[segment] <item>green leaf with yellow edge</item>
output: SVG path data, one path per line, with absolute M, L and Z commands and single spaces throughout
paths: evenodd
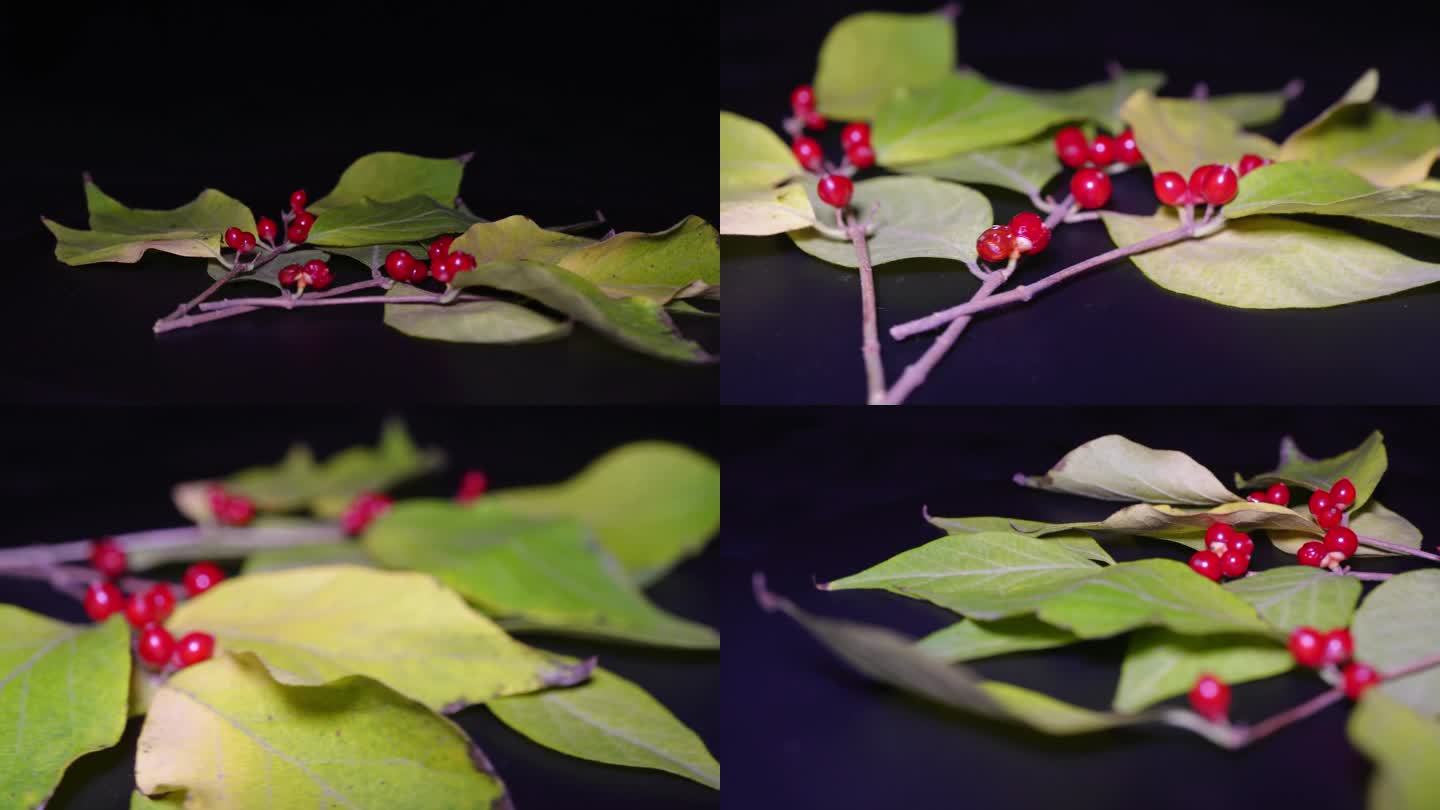
M 165 625 L 178 638 L 191 631 L 211 632 L 219 650 L 255 653 L 279 681 L 295 684 L 318 684 L 350 675 L 366 675 L 434 709 L 456 708 L 498 697 L 581 681 L 588 675 L 589 665 L 567 666 L 511 638 L 492 621 L 470 609 L 459 596 L 424 574 L 382 570 L 350 565 L 329 565 L 268 572 L 225 580 L 201 596 L 180 604 Z
M 719 646 L 719 636 L 709 627 L 674 616 L 650 602 L 583 524 L 571 518 L 548 519 L 513 515 L 487 497 L 471 508 L 443 500 L 417 499 L 396 504 L 369 526 L 362 540 L 368 553 L 385 565 L 430 573 L 511 629 L 605 638 L 633 643 L 709 650 Z
M 700 217 L 690 216 L 668 229 L 657 233 L 624 232 L 576 249 L 556 262 L 561 267 L 591 281 L 613 295 L 638 295 L 663 303 L 678 297 L 685 297 L 720 285 L 720 257 L 717 231 Z
M 1069 587 L 1056 588 L 1038 600 L 1037 617 L 1050 624 L 1068 629 L 1084 638 L 1102 638 L 1146 626 L 1162 626 L 1186 635 L 1208 635 L 1222 633 L 1248 633 L 1274 635 L 1252 607 L 1204 577 L 1197 577 L 1187 565 L 1164 559 L 1148 559 L 1109 566 Z
M 804 185 L 800 183 L 788 183 L 779 187 L 740 191 L 722 192 L 720 200 L 720 235 L 767 236 L 812 227 L 815 221 L 814 210 Z
M 201 808 L 312 807 L 374 808 L 419 807 L 475 808 L 481 810 L 510 807 L 508 793 L 483 753 L 450 721 L 368 677 L 347 677 L 321 685 L 295 686 L 275 681 L 257 657 L 223 655 L 177 672 L 158 693 L 139 736 L 134 777 L 138 788 L 149 795 L 185 791 L 184 806 Z
M 1013 190 L 1024 194 L 1037 193 L 1061 170 L 1052 139 L 1043 138 L 1022 144 L 1008 145 L 970 151 L 935 160 L 901 165 L 895 170 L 908 174 L 924 175 L 957 182 L 985 184 Z
M 1350 742 L 1376 764 L 1370 785 L 1367 805 L 1370 810 L 1425 810 L 1440 806 L 1440 770 L 1434 766 L 1440 761 L 1440 721 L 1415 711 L 1389 696 L 1382 690 L 1371 688 L 1364 693 L 1348 719 L 1346 731 Z
M 1035 534 L 1056 525 L 1039 521 L 993 516 L 950 518 L 931 516 L 926 509 L 925 516 L 927 521 L 950 534 L 969 534 L 977 532 L 1018 532 L 1024 534 Z M 1078 530 L 1047 531 L 1043 535 L 1048 542 L 1056 543 L 1086 559 L 1112 564 L 1116 561 L 1090 535 Z
M 561 338 L 571 333 L 574 324 L 514 302 L 497 299 L 466 301 L 459 300 L 443 305 L 407 303 L 385 304 L 384 309 L 384 324 L 412 337 L 463 343 L 508 344 L 538 342 Z M 388 299 L 426 294 L 423 289 L 397 282 L 385 294 Z
M 318 215 L 306 241 L 318 246 L 360 246 L 426 240 L 445 234 L 457 234 L 479 221 L 477 217 L 439 203 L 424 195 L 413 195 L 398 199 L 383 201 L 365 199 L 331 207 Z
M 1242 126 L 1248 127 L 1260 126 L 1274 121 L 1282 116 L 1287 101 L 1299 95 L 1304 85 L 1297 80 L 1278 90 L 1269 92 L 1248 92 L 1212 95 L 1204 99 L 1210 107 L 1233 119 Z
M 1434 632 L 1436 617 L 1440 610 L 1440 571 L 1432 568 L 1399 574 L 1383 582 L 1367 596 L 1354 615 L 1351 626 L 1356 658 L 1385 673 L 1440 655 L 1440 634 Z M 1430 717 L 1440 716 L 1440 666 L 1400 678 L 1384 680 L 1377 688 L 1385 694 Z
M 1137 712 L 1168 698 L 1187 693 L 1202 674 L 1210 674 L 1231 685 L 1275 676 L 1290 670 L 1294 664 L 1293 657 L 1283 643 L 1254 636 L 1184 635 L 1163 629 L 1142 630 L 1131 636 L 1122 667 L 1113 707 L 1120 712 Z
M 219 257 L 224 231 L 233 226 L 253 233 L 255 229 L 253 214 L 244 204 L 216 190 L 206 189 L 194 200 L 178 208 L 165 210 L 130 209 L 106 194 L 86 174 L 84 186 L 89 214 L 89 230 L 71 228 L 42 217 L 43 223 L 57 239 L 55 254 L 60 261 L 72 266 L 105 262 L 136 263 L 148 249 L 187 257 Z
M 1176 171 L 1187 177 L 1198 166 L 1211 163 L 1234 164 L 1246 153 L 1274 159 L 1278 151 L 1278 146 L 1265 137 L 1240 130 L 1240 122 L 1201 99 L 1159 98 L 1147 90 L 1142 90 L 1129 97 L 1121 108 L 1121 116 L 1133 131 L 1137 144 L 1153 172 Z
M 613 298 L 592 282 L 558 266 L 531 261 L 507 261 L 482 264 L 473 270 L 459 274 L 452 283 L 453 288 L 494 288 L 518 294 L 572 317 L 602 335 L 621 345 L 663 359 L 688 363 L 709 363 L 716 359 L 698 344 L 681 336 L 661 304 L 643 297 Z
M 1273 626 L 1288 633 L 1297 627 L 1310 626 L 1322 631 L 1348 626 L 1362 591 L 1361 582 L 1353 577 L 1337 576 L 1326 570 L 1310 566 L 1291 565 L 1259 571 L 1226 583 L 1223 587 L 1253 606 L 1262 617 Z
M 472 225 L 451 243 L 451 250 L 471 253 L 479 264 L 517 260 L 528 260 L 556 264 L 575 251 L 594 244 L 594 240 L 561 232 L 544 229 L 528 218 L 517 214 L 494 222 L 480 222 Z
M 864 12 L 845 17 L 830 30 L 821 46 L 814 86 L 818 111 L 823 115 L 844 120 L 872 118 L 888 101 L 907 88 L 922 87 L 941 80 L 956 67 L 955 21 L 945 13 L 906 14 L 879 12 Z
M 855 185 L 852 207 L 857 211 L 866 211 L 877 205 L 874 216 L 875 232 L 868 240 L 869 259 L 874 266 L 904 259 L 926 257 L 966 262 L 976 260 L 976 239 L 993 221 L 993 213 L 988 200 L 979 192 L 961 185 L 919 176 L 870 178 Z M 848 240 L 832 239 L 812 229 L 789 232 L 790 238 L 804 251 L 829 263 L 850 268 L 858 268 L 854 245 Z M 820 202 L 814 191 L 815 182 L 806 182 L 821 220 L 833 220 L 833 208 Z
M 598 667 L 586 683 L 571 687 L 492 701 L 486 705 L 502 722 L 537 743 L 572 756 L 616 765 L 658 769 L 682 776 L 718 790 L 720 786 L 720 766 L 697 735 L 640 686 Z
M 1315 118 L 1300 127 L 1291 135 L 1290 139 L 1304 136 L 1326 124 L 1329 120 L 1349 107 L 1371 103 L 1375 99 L 1379 86 L 1379 72 L 1374 68 L 1369 68 L 1350 86 L 1342 97 L 1328 107 Z
M 1049 128 L 1070 118 L 1070 114 L 1021 93 L 995 85 L 976 73 L 951 73 L 933 85 L 899 96 L 875 115 L 872 138 L 878 162 L 890 168 L 944 158 L 965 152 L 1029 140 Z
M 1120 435 L 1110 434 L 1090 441 L 1067 453 L 1045 475 L 1035 476 L 1016 475 L 1014 481 L 1023 486 L 1105 500 L 1205 506 L 1244 500 L 1225 488 L 1215 476 L 1189 456 L 1179 451 L 1151 449 Z
M 1203 536 L 1211 524 L 1224 523 L 1246 532 L 1257 530 L 1284 530 L 1306 532 L 1317 536 L 1322 533 L 1318 526 L 1308 519 L 1287 508 L 1276 505 L 1239 501 L 1211 507 L 1175 507 L 1167 505 L 1137 504 L 1123 509 L 1098 522 L 1043 524 L 1032 531 L 1041 537 L 1059 532 L 1082 531 L 1110 535 L 1142 536 L 1168 540 L 1196 549 L 1204 548 Z
M 197 523 L 214 523 L 207 492 L 217 482 L 227 491 L 250 498 L 259 510 L 282 512 L 309 509 L 324 517 L 338 517 L 357 494 L 371 491 L 382 492 L 401 483 L 443 467 L 446 458 L 440 450 L 416 446 L 402 422 L 392 419 L 383 426 L 378 447 L 355 446 L 338 453 L 323 462 L 317 461 L 307 444 L 294 444 L 278 464 L 252 467 L 218 480 L 190 482 L 177 485 L 173 497 L 178 510 Z
M 1426 179 L 1440 151 L 1440 121 L 1432 110 L 1402 112 L 1381 105 L 1373 100 L 1378 84 L 1378 73 L 1372 69 L 1363 76 L 1342 99 L 1317 118 L 1291 135 L 1279 149 L 1278 158 L 1283 161 L 1308 160 L 1335 164 L 1363 177 L 1376 185 L 1387 187 L 1418 183 Z
M 362 156 L 344 170 L 335 188 L 327 195 L 310 203 L 306 208 L 317 216 L 316 226 L 320 227 L 324 214 L 338 208 L 372 201 L 378 203 L 396 202 L 418 195 L 429 199 L 445 207 L 453 208 L 468 155 L 457 158 L 427 158 L 396 152 L 378 152 Z
M 602 455 L 565 482 L 550 485 L 504 488 L 490 492 L 480 507 L 495 506 L 517 515 L 545 518 L 571 518 L 584 524 L 634 581 L 644 584 L 658 580 L 678 562 L 699 552 L 720 527 L 720 469 L 715 460 L 681 445 L 662 441 L 638 441 L 619 446 Z
M 1388 467 L 1388 458 L 1382 433 L 1373 430 L 1360 445 L 1343 453 L 1324 459 L 1313 459 L 1302 453 L 1291 436 L 1282 440 L 1281 460 L 1276 469 L 1245 479 L 1237 473 L 1235 477 L 1237 488 L 1262 488 L 1274 483 L 1281 482 L 1311 490 L 1329 490 L 1340 478 L 1348 478 L 1355 487 L 1356 495 L 1351 510 L 1359 510 L 1368 501 Z
M 1005 86 L 1009 90 L 1024 94 L 1037 101 L 1063 112 L 1072 120 L 1093 122 L 1117 134 L 1125 127 L 1121 117 L 1121 108 L 1131 95 L 1139 90 L 1156 91 L 1165 83 L 1166 75 L 1158 71 L 1136 70 L 1119 70 L 1110 79 L 1064 90 L 1054 90 Z M 1053 143 L 1046 142 L 1050 145 L 1053 156 Z
M 127 685 L 131 663 L 129 628 L 119 615 L 99 625 L 70 625 L 6 604 L 0 604 L 0 728 L 6 730 L 0 736 L 0 805 L 27 809 L 43 805 L 58 785 L 66 768 L 83 754 L 107 748 L 119 742 L 127 717 Z
M 978 621 L 967 619 L 933 632 L 916 642 L 916 646 L 928 653 L 949 662 L 976 660 L 1016 652 L 1049 649 L 1076 643 L 1082 639 L 1067 630 L 1051 626 L 1031 616 L 1023 615 L 992 621 Z
M 722 110 L 719 114 L 720 164 L 720 190 L 722 200 L 730 193 L 769 189 L 804 172 L 788 145 L 769 127 L 734 113 Z
M 1294 161 L 1268 165 L 1247 174 L 1240 184 L 1238 196 L 1224 208 L 1225 217 L 1232 219 L 1259 214 L 1306 214 L 1357 218 L 1440 238 L 1440 191 L 1413 186 L 1382 188 L 1340 166 L 1314 161 Z
M 358 543 L 345 542 L 332 544 L 302 545 L 262 550 L 248 555 L 239 574 L 244 575 L 312 566 L 341 564 L 348 565 L 372 566 L 376 564 Z
M 1379 501 L 1371 500 L 1361 508 L 1349 510 L 1347 518 L 1348 526 L 1362 537 L 1372 537 L 1419 549 L 1423 538 L 1419 529 L 1402 516 L 1385 507 Z M 1317 539 L 1314 535 L 1290 532 L 1272 531 L 1268 535 L 1272 543 L 1283 552 L 1294 554 L 1306 542 Z M 1395 556 L 1395 552 L 1386 551 L 1366 545 L 1362 540 L 1354 557 L 1372 557 Z M 1302 505 L 1296 507 L 1297 513 L 1304 509 L 1308 514 L 1308 508 Z
M 1223 229 L 1205 238 L 1182 241 L 1157 250 L 1129 257 L 1151 281 L 1168 290 L 1235 307 L 1265 309 L 1326 307 L 1386 296 L 1440 281 L 1440 265 L 1416 260 L 1377 243 L 1344 232 L 1279 217 L 1255 216 L 1227 222 Z M 1177 218 L 1167 208 L 1149 217 L 1102 211 L 1102 219 L 1117 245 L 1128 245 L 1180 226 Z

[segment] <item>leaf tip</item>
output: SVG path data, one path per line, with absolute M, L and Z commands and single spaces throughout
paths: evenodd
M 86 170 L 82 170 L 82 182 L 87 185 L 94 184 L 93 176 L 90 171 Z
M 1293 100 L 1301 95 L 1305 88 L 1305 83 L 1303 79 L 1297 77 L 1289 81 L 1282 89 L 1282 96 L 1287 101 Z
M 474 157 L 476 153 L 473 151 L 456 156 L 454 159 L 463 166 L 467 165 Z
M 548 671 L 542 674 L 542 682 L 547 686 L 573 686 L 587 681 L 598 664 L 598 656 L 593 656 L 572 664 L 565 664 Z
M 770 613 L 776 612 L 780 607 L 778 598 L 767 589 L 766 578 L 763 572 L 757 571 L 752 574 L 752 589 L 757 603 L 765 612 Z

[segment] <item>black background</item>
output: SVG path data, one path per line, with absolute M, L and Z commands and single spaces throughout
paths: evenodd
M 292 439 L 309 441 L 320 456 L 357 444 L 374 442 L 386 412 L 354 409 L 342 415 L 311 409 L 207 409 L 203 412 L 159 409 L 61 410 L 9 412 L 9 427 L 0 432 L 0 506 L 7 520 L 0 546 L 80 539 L 101 534 L 183 525 L 169 498 L 170 486 L 180 481 L 222 475 L 245 466 L 278 461 Z M 464 468 L 484 468 L 495 487 L 557 482 L 569 477 L 599 455 L 621 443 L 644 438 L 666 438 L 713 455 L 720 445 L 713 426 L 679 409 L 612 413 L 600 424 L 567 419 L 557 413 L 506 410 L 408 409 L 402 412 L 418 443 L 447 450 L 448 469 L 396 491 L 398 496 L 451 495 Z M 483 707 L 470 707 L 454 717 L 491 758 L 520 808 L 584 806 L 639 808 L 718 808 L 719 793 L 668 773 L 593 763 L 538 746 L 499 722 Z M 532 635 L 524 640 L 570 655 L 598 655 L 602 665 L 640 684 L 698 733 L 719 759 L 719 661 L 717 653 L 677 651 Z M 141 722 L 135 719 L 118 747 L 82 757 L 67 773 L 48 810 L 99 810 L 128 807 L 133 781 L 134 748 Z M 682 616 L 718 627 L 718 557 L 712 549 L 680 565 L 647 592 L 659 605 Z M 88 621 L 77 602 L 35 582 L 0 578 L 0 600 L 72 622 Z
M 112 4 L 90 13 L 61 3 L 38 3 L 0 24 L 0 86 L 6 97 L 5 149 L 0 154 L 0 237 L 8 286 L 0 310 L 8 350 L 0 364 L 0 385 L 9 400 L 53 402 L 334 401 L 385 403 L 397 389 L 411 402 L 543 403 L 714 401 L 718 395 L 719 367 L 681 365 L 634 353 L 578 326 L 571 338 L 529 346 L 484 346 L 422 341 L 384 327 L 378 306 L 259 313 L 155 337 L 151 324 L 208 285 L 203 261 L 150 253 L 137 265 L 66 266 L 53 259 L 54 239 L 40 224 L 41 214 L 76 228 L 86 223 L 80 172 L 89 169 L 102 189 L 133 207 L 171 208 L 192 200 L 206 186 L 219 189 L 275 219 L 296 187 L 321 197 L 355 157 L 391 149 L 439 158 L 473 152 L 460 193 L 476 214 L 492 219 L 521 213 L 548 227 L 589 220 L 599 208 L 616 230 L 657 231 L 692 213 L 716 221 L 712 162 L 713 11 L 641 4 L 346 3 Z M 713 351 L 718 349 L 719 320 L 681 316 L 679 327 Z M 367 277 L 360 265 L 337 260 L 338 284 Z
M 979 317 L 910 402 L 1001 404 L 1081 403 L 1204 404 L 1313 402 L 1355 404 L 1428 403 L 1440 401 L 1440 378 L 1416 373 L 1411 348 L 1440 342 L 1440 289 L 1432 287 L 1333 309 L 1272 311 L 1233 309 L 1161 290 L 1124 261 L 1083 276 L 1010 311 Z M 1435 31 L 1440 30 L 1440 4 L 1402 4 L 1368 10 L 1341 4 L 1217 2 L 1176 4 L 1117 1 L 1100 3 L 968 2 L 957 21 L 959 61 L 997 80 L 1033 87 L 1062 88 L 1103 80 L 1106 59 L 1168 73 L 1164 94 L 1186 96 L 1196 81 L 1207 81 L 1212 93 L 1273 90 L 1300 76 L 1307 88 L 1263 134 L 1280 139 L 1337 99 L 1368 66 L 1380 68 L 1380 100 L 1403 110 L 1437 100 Z M 730 363 L 722 396 L 727 403 L 863 403 L 858 275 L 804 254 L 784 235 L 768 238 L 724 237 L 721 250 L 731 315 L 722 342 Z M 926 12 L 941 3 L 924 2 L 728 3 L 722 17 L 720 106 L 780 129 L 792 86 L 811 81 L 820 44 L 830 27 L 848 13 L 876 8 Z M 916 259 L 883 265 L 876 270 L 881 341 L 890 382 L 929 346 L 934 333 L 895 343 L 884 329 L 968 299 L 979 283 L 954 261 Z M 1062 226 L 1044 253 L 1024 260 L 1018 278 L 1027 282 L 1114 247 L 1101 223 Z M 1112 209 L 1146 215 L 1156 208 L 1148 170 L 1115 177 Z M 1416 258 L 1440 262 L 1440 247 L 1431 240 L 1390 229 L 1344 225 Z M 1030 206 L 1020 193 L 982 186 L 999 222 Z M 838 125 L 831 125 L 821 138 L 828 155 L 839 159 Z M 1068 170 L 1046 188 L 1067 189 Z M 1335 228 L 1345 220 L 1328 216 L 1322 224 Z
M 811 585 L 853 573 L 942 535 L 922 520 L 921 508 L 942 516 L 1001 515 L 1052 521 L 1097 520 L 1122 505 L 1020 488 L 1009 481 L 1014 472 L 1043 473 L 1068 450 L 1106 433 L 1118 432 L 1151 447 L 1183 450 L 1228 482 L 1233 471 L 1254 474 L 1274 467 L 1280 437 L 1290 431 L 1309 455 L 1328 456 L 1356 446 L 1375 427 L 1384 430 L 1391 463 L 1376 497 L 1432 535 L 1440 510 L 1433 496 L 1433 460 L 1440 451 L 1433 410 L 1110 409 L 969 409 L 919 409 L 898 420 L 882 410 L 836 409 L 766 416 L 753 441 L 736 442 L 724 456 L 726 512 L 723 687 L 728 803 L 738 807 L 1075 808 L 1310 808 L 1361 808 L 1370 767 L 1343 736 L 1348 709 L 1333 707 L 1240 753 L 1224 751 L 1187 732 L 1152 728 L 1053 738 L 948 710 L 864 680 L 782 615 L 763 613 L 751 599 L 750 573 L 765 572 L 771 589 L 818 613 L 881 624 L 918 636 L 954 622 L 954 615 L 936 606 L 877 591 L 819 592 Z M 974 662 L 981 674 L 1095 708 L 1110 705 L 1126 643 L 1113 639 Z M 1233 719 L 1252 723 L 1306 699 L 1325 688 L 1313 675 L 1296 673 L 1234 687 Z M 1107 545 L 1117 559 L 1160 556 L 1184 561 L 1191 552 L 1175 543 L 1143 540 Z M 1254 569 L 1294 563 L 1260 539 Z M 1414 567 L 1406 560 L 1365 560 L 1361 569 L 1396 571 Z

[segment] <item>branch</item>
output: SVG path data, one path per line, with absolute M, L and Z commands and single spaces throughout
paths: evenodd
M 844 211 L 837 208 L 837 217 L 849 236 L 855 249 L 860 277 L 862 305 L 862 356 L 865 364 L 867 380 L 867 403 L 880 404 L 886 396 L 886 383 L 879 345 L 873 270 L 870 263 L 867 241 L 867 226 L 854 220 L 847 222 Z
M 1375 548 L 1399 554 L 1413 556 L 1440 563 L 1440 555 L 1433 554 L 1416 548 L 1368 536 L 1358 536 L 1359 543 Z
M 175 560 L 193 559 L 183 551 L 203 546 L 207 556 L 226 557 L 225 551 L 234 551 L 227 556 L 236 557 L 255 549 L 343 542 L 343 538 L 332 524 L 317 523 L 307 525 L 246 528 L 209 526 L 186 526 L 113 535 L 112 539 L 126 552 L 142 551 L 175 550 Z M 88 561 L 93 540 L 82 540 L 59 543 L 43 544 L 0 550 L 0 572 L 16 569 L 31 569 L 51 567 L 64 563 Z

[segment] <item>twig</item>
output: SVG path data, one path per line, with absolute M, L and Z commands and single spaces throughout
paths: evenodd
M 104 576 L 93 569 L 77 566 L 54 565 L 44 567 L 17 569 L 0 569 L 0 577 L 28 579 L 47 582 L 55 589 L 72 597 L 83 600 L 87 586 L 92 582 L 105 580 Z M 146 590 L 161 582 L 157 580 L 128 576 L 115 580 L 120 588 L 127 593 L 138 593 Z
M 253 549 L 340 542 L 340 535 L 330 523 L 286 527 L 274 526 L 250 528 L 206 526 L 186 526 L 113 535 L 112 539 L 126 552 L 184 548 L 205 545 L 207 549 L 234 550 L 238 557 Z M 64 563 L 88 560 L 92 544 L 91 539 L 59 543 L 43 544 L 0 550 L 0 570 L 47 568 Z
M 850 237 L 856 253 L 861 285 L 862 311 L 862 355 L 866 369 L 868 400 L 870 404 L 881 404 L 886 394 L 886 383 L 879 345 L 873 270 L 869 258 L 866 226 L 852 218 L 848 223 L 843 209 L 837 209 L 837 218 Z
M 398 296 L 375 295 L 342 298 L 322 297 L 315 295 L 288 298 L 265 297 L 230 299 L 202 304 L 202 311 L 222 311 L 239 307 L 252 308 L 265 307 L 287 309 L 307 307 L 384 303 L 388 304 L 446 304 L 453 300 L 492 300 L 485 296 L 465 295 L 446 297 L 446 293 L 426 293 L 418 295 Z
M 1433 554 L 1416 548 L 1368 536 L 1358 536 L 1359 543 L 1375 548 L 1399 554 L 1414 556 L 1436 562 L 1440 562 L 1440 555 Z

